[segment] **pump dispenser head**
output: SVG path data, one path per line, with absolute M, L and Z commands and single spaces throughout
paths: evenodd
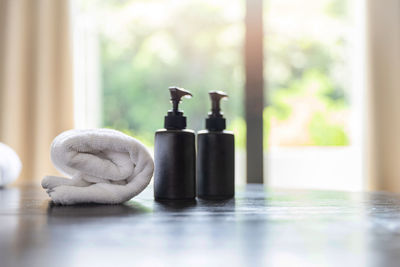
M 220 100 L 223 98 L 227 98 L 228 96 L 225 92 L 219 91 L 211 91 L 209 93 L 211 101 L 211 112 L 209 112 L 209 116 L 206 120 L 206 129 L 210 131 L 223 131 L 226 127 L 226 121 L 220 108 Z
M 186 127 L 186 118 L 187 117 L 183 116 L 183 112 L 179 110 L 178 106 L 181 101 L 182 97 L 186 97 L 188 98 L 192 97 L 192 94 L 188 91 L 182 88 L 174 87 L 169 87 L 170 94 L 171 96 L 172 110 L 169 110 L 167 116 L 165 116 L 164 121 L 164 128 L 171 130 L 176 130 L 185 129 Z

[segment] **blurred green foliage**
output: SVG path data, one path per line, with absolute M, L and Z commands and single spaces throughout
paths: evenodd
M 332 124 L 328 122 L 324 113 L 317 112 L 313 114 L 312 120 L 310 124 L 309 129 L 313 143 L 322 146 L 343 145 L 348 145 L 349 143 L 348 137 L 343 128 L 339 125 Z
M 266 12 L 266 20 L 268 37 L 266 39 L 266 67 L 265 75 L 267 82 L 268 93 L 266 97 L 267 106 L 264 112 L 264 146 L 273 145 L 276 140 L 270 140 L 271 130 L 284 133 L 290 131 L 294 139 L 299 134 L 306 132 L 309 137 L 306 141 L 298 141 L 294 145 L 327 146 L 344 146 L 350 143 L 346 126 L 346 117 L 341 120 L 333 119 L 349 111 L 350 105 L 349 97 L 350 81 L 349 57 L 347 53 L 348 45 L 348 37 L 344 31 L 349 25 L 349 13 L 347 7 L 350 0 L 327 0 L 300 2 L 293 0 L 270 0 Z M 303 116 L 309 120 L 299 126 L 290 121 L 293 116 L 303 112 Z M 284 124 L 287 126 L 278 129 L 276 124 Z M 311 7 L 315 10 L 310 12 Z M 275 125 L 270 124 L 275 121 Z
M 228 1 L 195 0 L 176 2 L 157 0 L 146 1 L 138 0 L 113 0 L 111 1 L 94 1 L 99 13 L 100 28 L 99 32 L 101 60 L 103 99 L 103 126 L 123 130 L 152 146 L 155 130 L 163 127 L 163 119 L 170 107 L 168 87 L 174 85 L 186 88 L 194 94 L 193 99 L 184 99 L 181 107 L 188 118 L 188 128 L 199 130 L 204 128 L 204 122 L 210 107 L 210 103 L 207 92 L 211 90 L 225 90 L 231 98 L 223 102 L 222 107 L 228 122 L 228 129 L 235 131 L 237 147 L 245 148 L 246 125 L 243 117 L 243 93 L 244 83 L 243 66 L 244 0 Z M 301 37 L 282 34 L 277 30 L 271 29 L 266 40 L 266 64 L 265 74 L 268 91 L 264 113 L 265 137 L 265 146 L 268 142 L 272 119 L 285 122 L 292 117 L 296 100 L 307 95 L 318 100 L 325 109 L 311 114 L 308 126 L 295 131 L 308 131 L 310 138 L 309 142 L 297 145 L 349 145 L 348 135 L 343 124 L 332 122 L 329 118 L 330 114 L 349 109 L 347 78 L 346 57 L 343 52 L 346 42 L 342 35 L 338 34 L 335 42 L 324 42 L 315 37 L 305 36 Z M 328 1 L 324 12 L 333 19 L 342 20 L 346 17 L 345 0 Z M 274 11 L 274 2 L 279 4 L 279 0 L 271 0 L 266 9 L 265 16 Z M 292 0 L 294 6 L 303 4 Z M 310 88 L 317 86 L 315 90 L 310 93 Z
M 168 87 L 174 85 L 186 88 L 192 92 L 194 97 L 190 99 L 184 99 L 180 106 L 188 118 L 188 127 L 197 130 L 204 128 L 205 120 L 210 108 L 208 91 L 215 90 L 224 90 L 231 97 L 221 105 L 228 120 L 229 128 L 235 129 L 235 125 L 242 124 L 238 118 L 242 117 L 242 94 L 243 83 L 241 49 L 242 25 L 237 17 L 228 17 L 224 15 L 226 11 L 223 4 L 215 5 L 208 1 L 186 1 L 172 8 L 164 1 L 149 1 L 157 4 L 157 8 L 163 8 L 168 15 L 160 24 L 138 22 L 137 27 L 135 15 L 130 18 L 131 24 L 127 25 L 124 34 L 130 36 L 127 43 L 117 42 L 109 35 L 101 34 L 101 46 L 103 97 L 103 124 L 111 128 L 130 130 L 135 135 L 152 144 L 154 131 L 163 127 L 163 119 L 170 107 Z M 111 1 L 114 14 L 122 13 L 130 4 L 133 8 L 144 1 Z M 153 6 L 149 6 L 148 12 L 152 11 Z M 241 5 L 240 1 L 232 4 Z
M 293 111 L 292 103 L 302 99 L 317 99 L 324 111 L 314 111 L 311 115 L 311 119 L 307 129 L 310 135 L 310 139 L 308 143 L 298 143 L 298 145 L 331 146 L 342 146 L 349 145 L 349 140 L 347 134 L 344 129 L 343 125 L 329 122 L 329 115 L 348 109 L 348 105 L 343 95 L 338 96 L 331 80 L 323 73 L 316 69 L 309 69 L 299 79 L 291 81 L 288 87 L 277 91 L 272 97 L 271 102 L 272 104 L 265 108 L 264 113 L 264 141 L 268 140 L 271 119 L 275 118 L 280 121 L 284 121 L 288 119 Z M 310 89 L 315 87 L 315 92 Z M 264 143 L 265 146 L 269 143 Z

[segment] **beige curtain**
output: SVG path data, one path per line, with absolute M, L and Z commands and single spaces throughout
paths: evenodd
M 51 142 L 56 135 L 63 131 L 73 127 L 73 99 L 69 7 L 68 0 L 0 0 L 0 142 L 4 142 L 16 150 L 23 163 L 23 171 L 17 183 L 37 183 L 44 174 L 56 173 L 52 166 L 49 156 L 49 149 Z
M 367 169 L 367 174 L 369 174 L 369 188 L 375 190 L 383 190 L 396 192 L 400 192 L 400 0 L 367 0 L 367 31 L 368 71 L 367 71 L 369 95 L 369 126 L 367 130 L 369 134 Z

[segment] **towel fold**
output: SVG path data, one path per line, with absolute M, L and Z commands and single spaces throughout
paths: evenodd
M 22 166 L 21 162 L 18 156 L 14 150 L 8 146 L 2 143 L 0 143 L 0 187 L 4 186 L 12 182 L 17 179 L 20 173 Z
M 138 140 L 115 130 L 107 129 L 94 129 L 90 130 L 69 130 L 56 137 L 51 145 L 51 159 L 56 168 L 65 175 L 72 177 L 72 179 L 54 176 L 45 176 L 42 181 L 42 187 L 46 189 L 53 202 L 66 205 L 70 204 L 87 203 L 116 204 L 127 201 L 144 190 L 149 183 L 153 174 L 154 162 L 147 148 Z

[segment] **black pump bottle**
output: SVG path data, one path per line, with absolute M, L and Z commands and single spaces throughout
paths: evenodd
M 155 161 L 154 184 L 154 196 L 156 200 L 167 200 L 194 199 L 196 195 L 195 180 L 195 135 L 194 131 L 186 129 L 186 118 L 178 108 L 180 102 L 182 97 L 192 97 L 191 93 L 181 88 L 173 87 L 169 87 L 173 107 L 164 118 L 164 128 L 155 132 L 155 142 L 154 155 Z
M 234 197 L 234 137 L 233 133 L 225 130 L 226 126 L 226 122 L 220 109 L 220 100 L 228 95 L 223 92 L 219 91 L 213 91 L 209 93 L 212 104 L 212 108 L 206 121 L 206 130 L 198 131 L 197 180 L 197 187 L 198 197 L 208 199 L 225 199 Z

